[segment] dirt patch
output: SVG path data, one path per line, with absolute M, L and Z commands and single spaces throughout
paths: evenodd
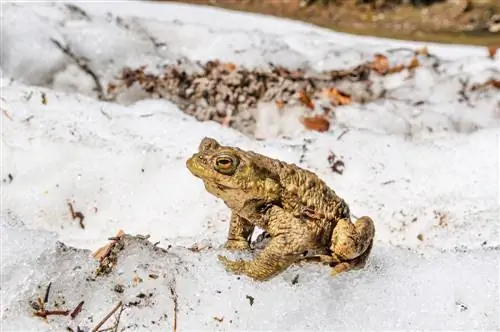
M 410 4 L 393 4 L 397 1 L 361 1 L 355 0 L 337 1 L 273 0 L 269 1 L 259 0 L 159 0 L 211 6 L 241 11 L 258 13 L 299 20 L 338 31 L 362 35 L 369 35 L 409 40 L 480 45 L 491 45 L 499 44 L 500 32 L 500 1 L 494 0 L 484 0 L 428 1 L 434 4 L 417 6 Z M 427 3 L 424 1 L 410 1 L 414 3 Z

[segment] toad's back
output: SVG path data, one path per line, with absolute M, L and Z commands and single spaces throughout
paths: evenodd
M 289 163 L 274 159 L 253 152 L 249 152 L 259 161 L 259 165 L 269 171 L 269 175 L 279 182 L 282 188 L 282 202 L 283 208 L 297 216 L 306 208 L 313 212 L 323 220 L 331 222 L 335 225 L 337 220 L 345 218 L 350 219 L 350 211 L 346 202 L 342 199 L 322 180 L 312 172 Z

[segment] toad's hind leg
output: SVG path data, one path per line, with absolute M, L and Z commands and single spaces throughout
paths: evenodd
M 314 234 L 309 230 L 308 225 L 279 207 L 271 207 L 269 212 L 268 231 L 272 238 L 268 245 L 252 260 L 248 261 L 240 260 L 232 261 L 223 256 L 218 257 L 220 261 L 224 264 L 227 270 L 237 274 L 243 274 L 256 280 L 261 281 L 269 280 L 285 270 L 291 265 L 299 260 L 303 252 L 315 246 L 314 240 Z
M 373 239 L 375 234 L 375 230 L 373 222 L 371 218 L 365 216 L 360 218 L 354 223 L 346 219 L 341 219 L 337 224 L 333 232 L 331 249 L 333 260 L 338 263 L 333 269 L 332 274 L 335 275 L 339 273 L 353 269 L 359 269 L 365 266 L 367 259 L 370 254 L 373 244 Z

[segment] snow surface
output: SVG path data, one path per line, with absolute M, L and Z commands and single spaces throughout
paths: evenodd
M 414 47 L 420 44 L 345 35 L 295 22 L 194 6 L 129 2 L 118 5 L 110 3 L 75 2 L 85 14 L 61 4 L 2 3 L 2 110 L 1 303 L 2 331 L 62 331 L 68 326 L 90 330 L 120 300 L 129 304 L 121 316 L 120 329 L 157 331 L 173 328 L 173 302 L 169 288 L 174 287 L 178 297 L 178 330 L 438 330 L 500 330 L 499 283 L 499 143 L 500 94 L 491 88 L 471 93 L 468 102 L 458 100 L 462 80 L 471 84 L 499 78 L 499 59 L 488 59 L 483 48 L 459 46 L 429 45 L 429 51 L 442 59 L 439 74 L 423 67 L 410 80 L 404 72 L 377 82 L 389 91 L 389 98 L 362 105 L 350 105 L 337 110 L 338 123 L 323 134 L 303 130 L 294 112 L 282 117 L 267 105 L 260 105 L 259 131 L 267 140 L 256 140 L 213 122 L 199 123 L 165 100 L 132 100 L 126 105 L 95 101 L 92 81 L 49 41 L 52 37 L 86 58 L 106 83 L 124 66 L 159 65 L 181 58 L 193 61 L 219 59 L 251 67 L 266 66 L 268 62 L 317 70 L 345 68 L 370 59 L 374 54 L 405 45 Z M 349 202 L 354 216 L 370 215 L 375 221 L 378 235 L 368 267 L 332 279 L 327 268 L 314 265 L 295 266 L 269 282 L 260 283 L 226 273 L 216 259 L 227 233 L 229 212 L 223 203 L 205 192 L 203 185 L 186 170 L 185 162 L 206 135 L 228 144 L 250 149 L 312 169 Z M 88 281 L 97 264 L 90 252 L 104 245 L 120 228 L 129 234 L 150 234 L 149 240 L 129 239 L 119 258 L 119 265 L 110 275 Z M 43 294 L 46 284 L 52 282 L 51 300 L 71 308 L 84 299 L 84 308 L 74 321 L 66 317 L 49 318 L 49 324 L 31 315 L 30 301 Z M 347 164 L 342 175 L 331 172 L 326 158 L 331 150 Z M 85 215 L 85 230 L 69 216 L 68 202 Z M 186 249 L 196 243 L 213 247 L 197 253 Z M 113 290 L 117 282 L 126 285 L 123 294 Z M 152 247 L 156 241 L 168 253 Z M 134 276 L 139 276 L 143 283 L 133 283 Z M 155 41 L 166 45 L 155 47 Z M 227 254 L 245 257 L 249 254 Z M 291 282 L 299 274 L 298 283 Z

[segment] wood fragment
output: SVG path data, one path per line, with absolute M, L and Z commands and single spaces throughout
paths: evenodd
M 51 284 L 53 283 L 49 282 L 48 286 L 47 286 L 43 301 L 44 303 L 48 303 L 49 299 L 49 297 L 51 286 Z
M 102 325 L 119 309 L 122 305 L 122 301 L 121 301 L 102 319 L 92 330 L 92 332 L 97 332 Z
M 84 301 L 81 301 L 75 308 L 71 313 L 70 315 L 72 320 L 73 319 L 81 312 L 81 311 L 83 307 Z
M 84 218 L 85 218 L 83 214 L 79 211 L 75 211 L 73 206 L 72 203 L 68 202 L 68 204 L 70 211 L 71 216 L 73 220 L 78 219 L 79 219 L 79 224 L 82 229 L 85 229 L 85 226 L 83 222 Z
M 178 296 L 174 288 L 175 286 L 172 284 L 170 284 L 169 287 L 172 297 L 174 306 L 174 310 L 173 327 L 173 332 L 177 332 L 177 321 L 178 303 Z M 175 278 L 173 282 L 175 283 Z
M 10 114 L 9 114 L 7 110 L 3 109 L 2 108 L 2 112 L 6 118 L 7 117 L 10 121 L 13 121 L 14 120 Z
M 46 318 L 51 315 L 55 315 L 66 316 L 70 314 L 70 311 L 68 310 L 41 310 L 39 311 L 33 313 L 33 314 L 38 317 Z

